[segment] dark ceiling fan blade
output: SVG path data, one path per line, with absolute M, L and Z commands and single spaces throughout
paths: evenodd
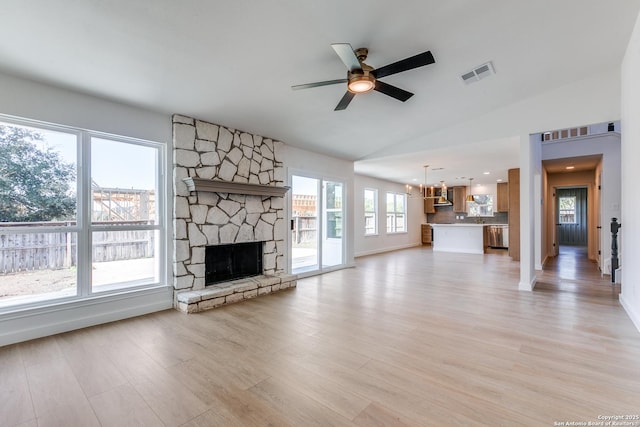
M 390 85 L 381 81 L 377 80 L 375 84 L 375 90 L 384 94 L 392 97 L 400 101 L 404 102 L 411 98 L 414 94 L 404 90 L 392 85 Z
M 349 104 L 354 97 L 355 97 L 355 93 L 353 93 L 349 91 L 348 90 L 333 111 L 337 111 L 346 109 Z
M 427 65 L 435 63 L 435 59 L 429 50 L 423 53 L 407 58 L 385 66 L 375 69 L 373 72 L 376 78 L 380 78 L 401 72 Z
M 346 43 L 336 43 L 331 45 L 349 71 L 353 72 L 355 70 L 361 70 L 361 65 L 353 49 L 350 44 Z
M 311 83 L 305 84 L 295 85 L 291 87 L 294 90 L 305 89 L 323 86 L 336 84 L 345 83 L 349 80 L 345 79 L 337 79 L 335 80 L 331 80 Z

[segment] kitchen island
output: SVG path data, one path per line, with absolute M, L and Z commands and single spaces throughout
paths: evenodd
M 433 241 L 432 243 L 433 251 L 479 254 L 484 254 L 485 250 L 485 234 L 484 230 L 485 224 L 473 224 L 459 223 L 457 224 L 431 224 L 433 231 Z

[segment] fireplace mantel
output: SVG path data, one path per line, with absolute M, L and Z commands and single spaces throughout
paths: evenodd
M 189 191 L 196 192 L 200 191 L 237 194 L 281 197 L 283 197 L 290 188 L 286 186 L 280 187 L 265 185 L 242 183 L 224 181 L 200 178 L 182 178 L 187 186 Z

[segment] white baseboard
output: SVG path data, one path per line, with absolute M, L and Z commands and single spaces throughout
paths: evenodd
M 619 299 L 621 304 L 638 331 L 640 332 L 640 312 L 637 307 L 633 307 L 631 303 L 625 298 L 623 294 L 620 294 Z
M 422 246 L 422 243 L 412 243 L 403 245 L 371 250 L 369 251 L 363 251 L 359 252 L 354 255 L 356 258 L 359 257 L 372 255 L 400 250 L 415 247 Z
M 168 309 L 173 307 L 173 288 L 163 287 L 101 297 L 38 308 L 7 313 L 0 316 L 1 331 L 0 336 L 0 346 L 11 344 L 96 325 Z
M 521 291 L 533 291 L 537 280 L 536 276 L 534 274 L 534 276 L 529 283 L 521 281 L 519 282 L 518 289 Z
M 331 267 L 323 269 L 323 271 L 319 271 L 315 270 L 310 272 L 306 272 L 296 273 L 298 279 L 302 279 L 307 277 L 311 277 L 315 276 L 320 275 L 334 271 L 350 268 L 356 268 L 356 262 L 349 262 L 351 263 L 346 263 L 339 266 Z

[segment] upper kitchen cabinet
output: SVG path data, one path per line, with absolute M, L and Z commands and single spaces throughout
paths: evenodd
M 433 198 L 435 191 L 431 188 L 427 188 L 426 191 L 427 198 L 424 199 L 424 213 L 427 214 L 432 213 L 436 213 L 436 210 L 434 204 L 435 199 Z
M 509 187 L 507 182 L 501 182 L 497 184 L 497 193 L 496 208 L 496 212 L 509 212 Z
M 453 187 L 453 211 L 458 213 L 462 212 L 466 212 L 466 187 L 462 186 Z
M 424 199 L 424 213 L 428 214 L 430 213 L 434 213 L 436 212 L 434 204 L 434 199 L 432 198 L 428 198 Z

